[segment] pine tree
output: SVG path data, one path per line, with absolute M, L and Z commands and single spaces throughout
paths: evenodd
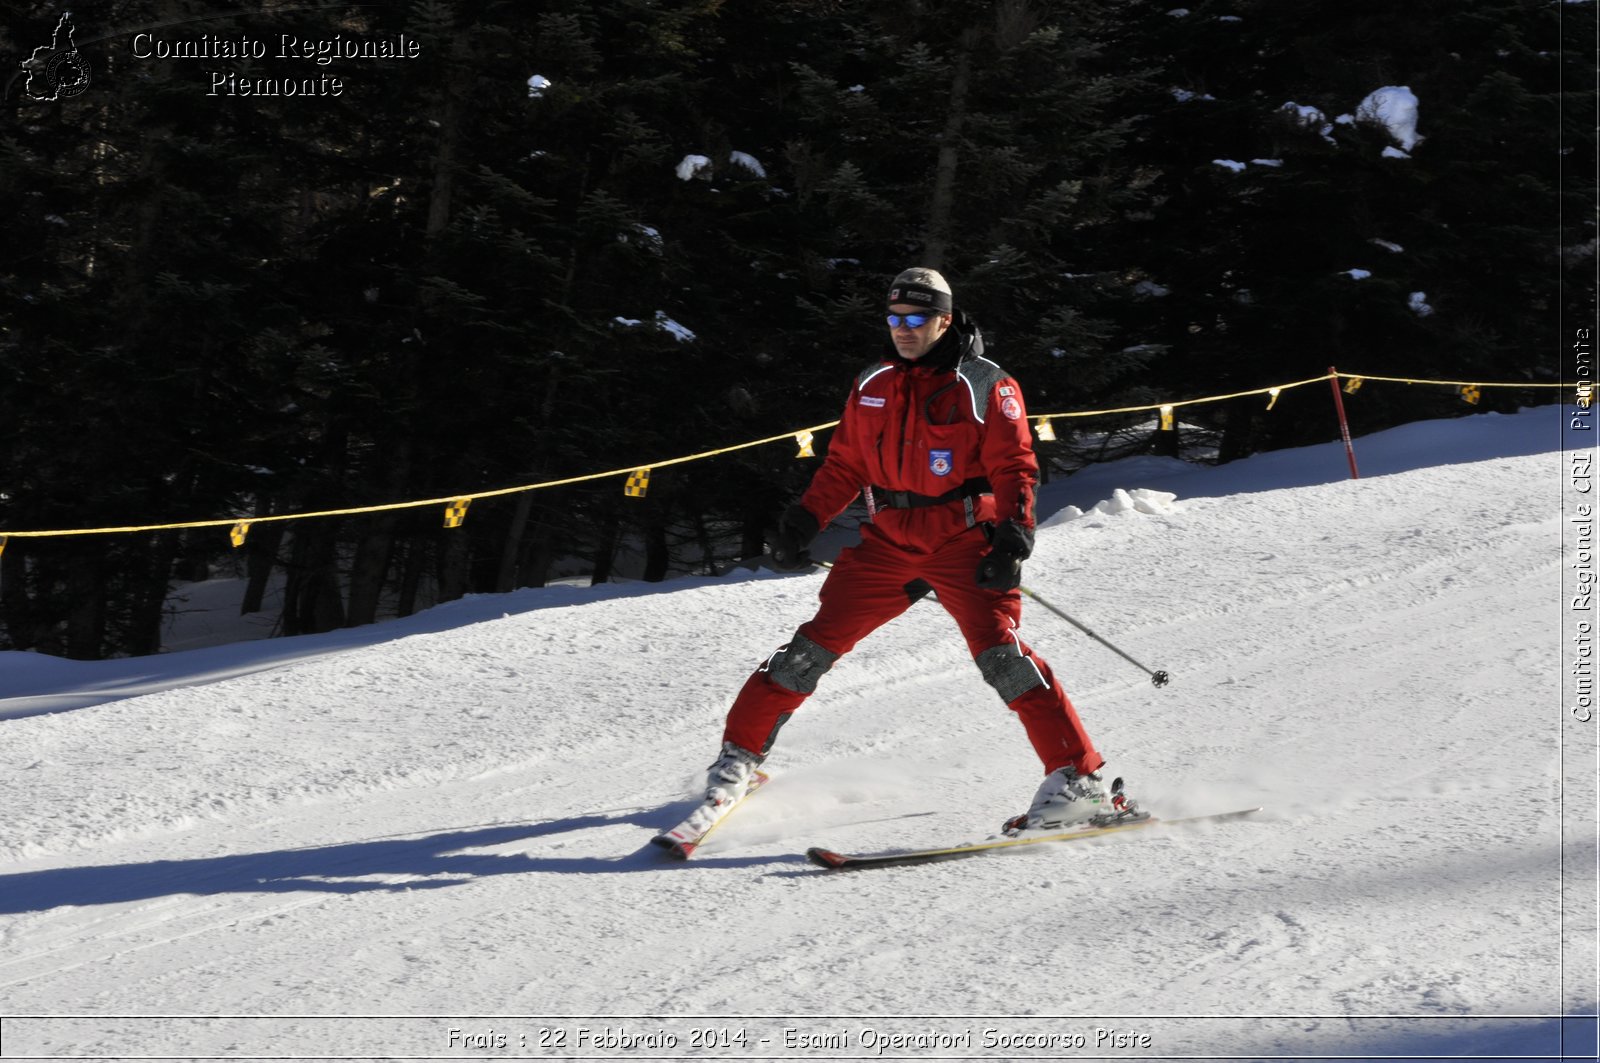
M 820 321 L 866 352 L 878 350 L 883 332 L 869 309 L 880 305 L 884 282 L 908 264 L 931 264 L 949 275 L 961 303 L 983 327 L 996 357 L 1024 380 L 1034 409 L 1058 408 L 1111 394 L 1136 394 L 1148 349 L 1118 343 L 1105 292 L 1077 278 L 1120 273 L 1125 260 L 1117 233 L 1143 204 L 1145 180 L 1123 154 L 1130 127 L 1119 116 L 1144 75 L 1112 54 L 1125 4 L 1011 0 L 1005 3 L 934 2 L 918 4 L 916 14 L 846 4 L 838 45 L 797 66 L 803 137 L 791 150 L 808 230 L 828 239 L 816 257 L 850 266 L 835 272 L 831 301 L 813 299 Z
M 1384 375 L 1487 380 L 1540 379 L 1541 371 L 1528 351 L 1551 348 L 1555 298 L 1551 245 L 1558 215 L 1554 168 L 1539 162 L 1555 154 L 1554 74 L 1561 60 L 1553 9 L 1514 0 L 1401 8 L 1375 3 L 1284 6 L 1265 3 L 1209 3 L 1180 14 L 1146 4 L 1141 46 L 1152 62 L 1165 63 L 1173 83 L 1151 97 L 1139 149 L 1163 173 L 1140 255 L 1156 327 L 1150 338 L 1169 347 L 1166 380 L 1193 395 L 1266 386 L 1323 373 L 1329 366 Z M 1259 398 L 1196 414 L 1226 421 L 1225 459 L 1265 446 L 1328 438 L 1335 424 L 1322 396 L 1295 392 L 1268 414 Z M 1471 409 L 1449 390 L 1372 388 L 1348 404 L 1357 430 Z M 1391 128 L 1379 112 L 1379 91 L 1416 101 L 1416 129 Z
M 38 253 L 32 264 L 7 264 L 4 289 L 9 355 L 18 358 L 27 429 L 5 456 L 33 470 L 10 491 L 4 518 L 12 527 L 73 528 L 177 521 L 229 510 L 251 476 L 229 453 L 264 420 L 234 354 L 257 332 L 281 323 L 287 315 L 272 265 L 281 231 L 269 137 L 258 110 L 217 111 L 181 64 L 133 61 L 122 48 L 86 51 L 103 89 L 49 104 L 16 96 L 4 179 L 29 208 L 18 219 Z M 198 557 L 176 534 L 161 533 L 44 541 L 14 552 L 12 600 L 27 599 L 28 631 L 11 630 L 14 643 L 88 658 L 111 652 L 153 652 L 159 645 L 167 587 L 177 560 Z M 182 5 L 157 4 L 121 10 L 118 17 L 158 22 L 188 13 Z

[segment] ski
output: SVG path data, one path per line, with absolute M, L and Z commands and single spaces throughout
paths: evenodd
M 770 780 L 770 775 L 758 770 L 753 774 L 750 784 L 741 798 L 725 806 L 714 805 L 708 801 L 698 806 L 692 814 L 676 827 L 652 838 L 652 843 L 667 850 L 670 855 L 682 860 L 687 860 L 713 831 L 740 805 Z
M 1076 840 L 1147 828 L 1230 820 L 1245 817 L 1261 810 L 1259 806 L 1226 812 L 1170 819 L 1147 816 L 1055 833 L 996 837 L 983 841 L 947 847 L 863 854 L 847 854 L 819 847 L 808 848 L 806 855 L 811 862 L 830 870 L 847 870 L 914 865 L 961 858 L 1028 846 Z

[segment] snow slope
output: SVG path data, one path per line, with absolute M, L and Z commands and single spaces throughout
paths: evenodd
M 1502 453 L 1349 481 L 1317 482 L 1306 466 L 1344 460 L 1326 447 L 1274 459 L 1252 484 L 1247 469 L 1183 472 L 1184 491 L 1129 466 L 1117 487 L 1173 490 L 1177 500 L 1052 523 L 1025 569 L 1026 582 L 1174 680 L 1165 689 L 1034 605 L 1024 609 L 1028 638 L 1057 668 L 1102 750 L 1142 803 L 1168 816 L 1262 804 L 1253 820 L 1062 845 L 927 867 L 839 875 L 812 869 L 799 854 L 812 843 L 852 850 L 948 843 L 986 834 L 1032 792 L 1039 771 L 1019 728 L 965 657 L 958 631 L 933 602 L 923 602 L 840 661 L 767 762 L 777 777 L 688 864 L 666 864 L 647 839 L 685 814 L 730 698 L 751 667 L 810 615 L 821 574 L 687 580 L 645 588 L 565 589 L 472 599 L 379 629 L 89 666 L 0 654 L 8 719 L 0 720 L 0 1057 L 617 1058 L 1499 1058 L 1594 1050 L 1595 1011 L 1594 730 L 1567 731 L 1561 701 L 1562 459 L 1558 409 L 1413 426 L 1357 442 L 1375 468 L 1387 449 L 1448 459 L 1486 432 L 1505 436 Z

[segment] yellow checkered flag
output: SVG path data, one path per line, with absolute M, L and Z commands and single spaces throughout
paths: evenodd
M 1353 395 L 1360 389 L 1364 382 L 1363 378 L 1357 377 L 1349 377 L 1343 389 L 1345 394 Z
M 230 531 L 230 540 L 234 548 L 243 547 L 250 528 L 250 522 L 242 521 L 235 524 Z
M 1471 385 L 1465 385 L 1460 388 L 1460 395 L 1467 403 L 1475 405 L 1479 403 L 1481 396 L 1481 391 L 1477 386 Z
M 464 522 L 467 510 L 471 501 L 471 497 L 457 498 L 446 507 L 444 518 L 444 527 L 449 528 L 460 527 Z
M 628 497 L 641 498 L 647 494 L 650 470 L 646 468 L 640 468 L 630 474 L 625 484 L 624 491 Z
M 814 436 L 810 430 L 798 432 L 794 437 L 799 447 L 796 459 L 815 457 L 813 448 Z

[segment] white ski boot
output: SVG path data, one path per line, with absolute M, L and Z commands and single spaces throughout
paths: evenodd
M 724 742 L 720 757 L 708 770 L 707 779 L 706 800 L 716 807 L 736 803 L 747 793 L 763 758 L 740 747 L 731 742 Z
M 1109 791 L 1100 775 L 1095 773 L 1081 774 L 1070 764 L 1047 775 L 1037 790 L 1028 812 L 1008 820 L 1003 827 L 1004 833 L 1013 834 L 1023 831 L 1060 830 L 1103 825 L 1122 819 L 1144 818 L 1123 791 L 1123 780 L 1117 777 Z

